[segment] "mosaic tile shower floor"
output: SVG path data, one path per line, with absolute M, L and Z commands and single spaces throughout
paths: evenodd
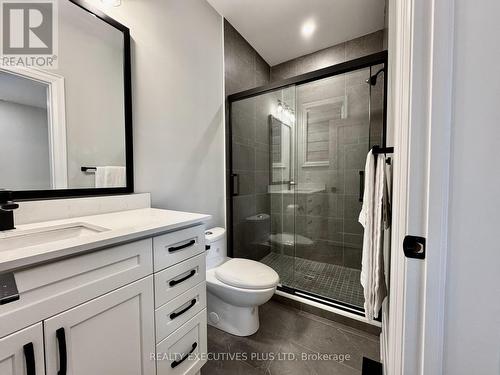
M 360 270 L 345 267 L 338 265 L 329 264 L 272 252 L 261 259 L 261 262 L 273 268 L 280 275 L 280 282 L 282 285 L 309 292 L 358 307 L 363 308 L 364 300 L 363 289 L 360 283 Z

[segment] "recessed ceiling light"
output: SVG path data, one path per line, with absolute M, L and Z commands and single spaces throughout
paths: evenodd
M 314 21 L 310 20 L 308 21 L 306 21 L 302 26 L 301 33 L 304 38 L 308 38 L 312 36 L 316 29 L 316 25 Z

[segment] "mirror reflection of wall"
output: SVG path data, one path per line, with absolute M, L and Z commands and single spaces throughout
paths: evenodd
M 0 72 L 0 134 L 1 144 L 0 167 L 0 187 L 16 190 L 29 189 L 43 190 L 51 188 L 49 153 L 49 141 L 47 117 L 47 85 L 8 73 Z
M 123 33 L 68 1 L 59 2 L 59 54 L 58 69 L 53 72 L 65 77 L 65 89 L 69 188 L 89 188 L 95 186 L 95 173 L 82 173 L 81 166 L 125 166 L 124 99 L 123 58 Z
M 58 7 L 59 48 L 57 69 L 0 68 L 0 133 L 3 145 L 0 151 L 0 188 L 15 190 L 35 190 L 126 187 L 125 114 L 124 53 L 124 33 L 69 1 L 61 1 Z M 91 167 L 85 171 L 81 167 Z

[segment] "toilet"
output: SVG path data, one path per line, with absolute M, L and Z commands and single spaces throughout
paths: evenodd
M 207 286 L 207 304 L 208 324 L 231 334 L 239 336 L 248 336 L 254 334 L 259 328 L 259 319 L 258 308 L 272 297 L 279 282 L 279 276 L 273 269 L 259 262 L 238 258 L 228 258 L 225 239 L 225 228 L 213 228 L 205 231 L 207 262 L 206 282 Z

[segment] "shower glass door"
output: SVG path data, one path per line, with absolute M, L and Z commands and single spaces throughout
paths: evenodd
M 367 151 L 370 147 L 371 110 L 370 99 L 371 86 L 367 82 L 371 74 L 370 67 L 296 86 L 297 126 L 297 164 L 295 194 L 297 203 L 294 288 L 333 301 L 357 308 L 362 308 L 364 302 L 363 291 L 360 281 L 363 229 L 357 220 L 361 209 L 362 182 Z
M 271 248 L 293 260 L 294 256 L 293 240 L 295 231 L 294 224 L 295 215 L 293 182 L 295 170 L 294 165 L 294 121 L 295 87 L 291 86 L 244 98 L 232 102 L 230 108 L 230 117 L 231 121 L 230 132 L 231 141 L 229 178 L 231 198 L 229 204 L 231 214 L 230 247 L 233 256 L 259 261 L 272 253 Z M 289 267 L 280 261 L 272 264 L 283 280 L 293 280 L 294 266 Z
M 358 220 L 362 204 L 364 169 L 367 151 L 374 145 L 384 145 L 384 63 L 374 63 L 343 73 L 297 83 L 260 94 L 256 93 L 231 101 L 232 168 L 231 172 L 232 206 L 232 240 L 233 256 L 261 261 L 276 270 L 280 276 L 281 289 L 295 294 L 362 313 L 364 301 L 363 290 L 360 281 L 363 229 Z

